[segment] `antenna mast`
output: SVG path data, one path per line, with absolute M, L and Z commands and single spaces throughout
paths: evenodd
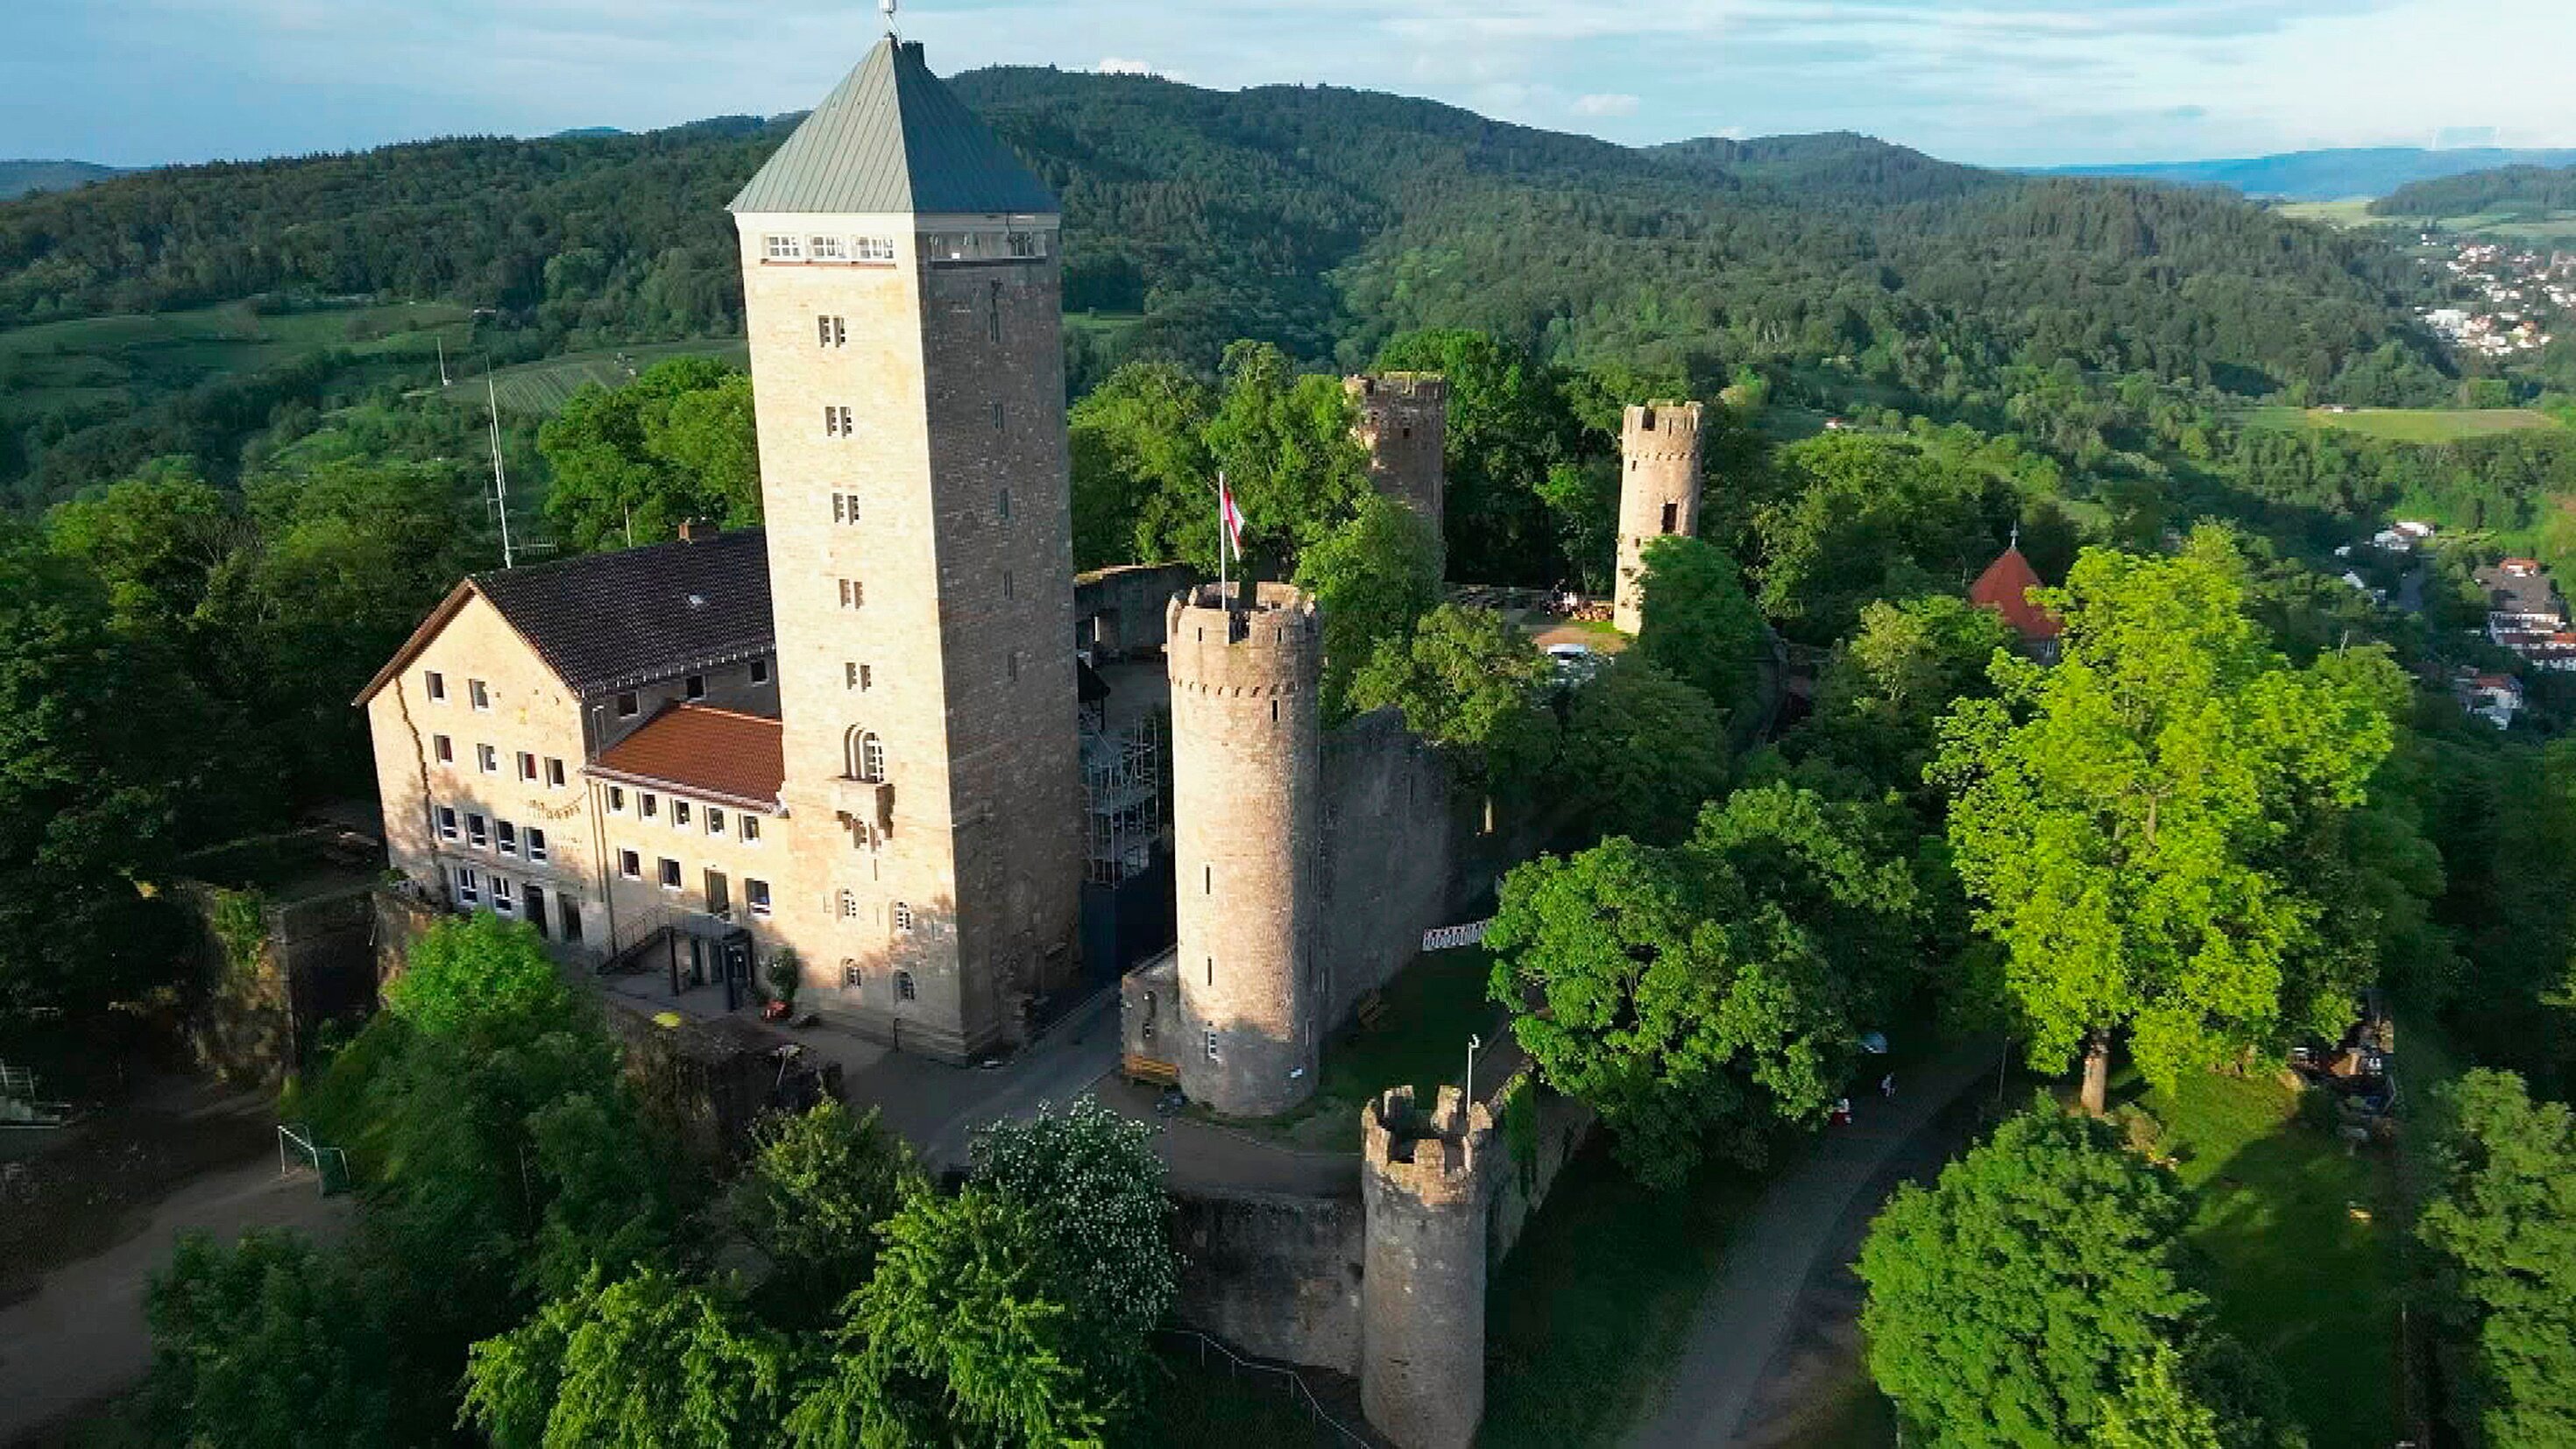
M 506 473 L 502 450 L 502 434 L 498 421 L 496 388 L 487 362 L 487 401 L 490 411 L 490 443 L 494 468 L 495 506 L 498 517 L 505 569 L 514 567 L 514 553 L 510 536 L 507 512 Z
M 900 40 L 896 17 L 900 0 L 879 0 L 879 7 L 885 26 L 887 36 L 892 39 Z

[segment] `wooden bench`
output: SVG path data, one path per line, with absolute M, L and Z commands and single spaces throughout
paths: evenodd
M 1121 1072 L 1126 1078 L 1134 1082 L 1165 1086 L 1177 1086 L 1179 1079 L 1177 1065 L 1130 1053 L 1122 1056 Z

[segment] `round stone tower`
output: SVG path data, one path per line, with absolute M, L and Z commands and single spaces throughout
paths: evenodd
M 1398 1449 L 1468 1449 L 1475 1439 L 1484 1406 L 1485 1322 L 1489 1202 L 1502 1151 L 1488 1107 L 1466 1104 L 1459 1088 L 1443 1086 L 1428 1117 L 1418 1109 L 1412 1087 L 1393 1088 L 1363 1110 L 1365 1252 L 1362 1297 L 1361 1377 L 1364 1412 L 1370 1424 Z
M 1313 977 L 1310 869 L 1319 841 L 1321 633 L 1318 607 L 1292 586 L 1261 583 L 1248 605 L 1207 585 L 1175 597 L 1168 609 L 1166 646 L 1171 709 L 1181 1037 L 1173 1046 L 1185 1096 L 1224 1115 L 1271 1116 L 1302 1102 L 1315 1088 L 1320 1012 L 1326 996 Z
M 1642 591 L 1637 580 L 1646 546 L 1659 536 L 1697 534 L 1701 494 L 1701 404 L 1692 402 L 1627 407 L 1622 432 L 1623 459 L 1614 614 L 1616 628 L 1633 636 L 1639 629 Z

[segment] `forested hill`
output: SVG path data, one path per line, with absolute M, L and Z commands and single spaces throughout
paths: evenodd
M 2374 215 L 2452 217 L 2511 211 L 2543 212 L 2576 209 L 2576 166 L 2557 168 L 2522 165 L 2498 168 L 2408 185 L 2374 202 L 2369 209 Z
M 118 174 L 119 168 L 68 160 L 0 160 L 0 200 L 18 197 L 31 192 L 70 190 Z
M 2013 363 L 2198 378 L 2257 392 L 2297 382 L 2356 401 L 2402 401 L 2437 385 L 2433 355 L 2401 318 L 2411 274 L 2377 241 L 2282 219 L 2230 198 L 2128 182 L 2031 178 L 1976 171 L 1847 134 L 1637 149 L 1509 125 L 1424 101 L 1330 88 L 1274 87 L 1221 94 L 1146 78 L 1005 68 L 962 75 L 955 85 L 1067 200 L 1069 305 L 1145 317 L 1100 346 L 1206 362 L 1236 336 L 1268 337 L 1311 359 L 1358 358 L 1393 330 L 1430 324 L 1481 326 L 1560 356 L 1615 356 L 1709 375 L 1744 364 L 1837 358 L 1857 380 L 1931 397 L 1987 386 Z M 523 350 L 651 340 L 737 329 L 740 295 L 725 199 L 787 132 L 789 122 L 734 119 L 635 136 L 423 142 L 369 153 L 160 171 L 0 206 L 0 324 L 195 305 L 284 290 L 438 298 L 498 309 Z

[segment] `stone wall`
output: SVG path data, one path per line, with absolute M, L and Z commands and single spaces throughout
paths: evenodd
M 181 882 L 173 891 L 194 922 L 199 961 L 213 987 L 187 1029 L 191 1050 L 199 1061 L 238 1083 L 274 1083 L 297 1068 L 315 1029 L 328 1020 L 354 1024 L 373 1011 L 378 997 L 377 930 L 372 888 L 360 887 L 281 905 L 260 903 L 261 936 L 246 959 L 237 959 L 214 925 L 229 893 L 199 882 Z
M 1588 1138 L 1597 1118 L 1588 1106 L 1543 1087 L 1525 1064 L 1492 1099 L 1504 1152 L 1489 1211 L 1488 1261 L 1499 1267 L 1546 1199 L 1561 1172 Z
M 1460 882 L 1453 880 L 1453 831 L 1473 826 L 1452 809 L 1449 772 L 1433 747 L 1405 729 L 1400 712 L 1389 707 L 1355 719 L 1326 736 L 1322 753 L 1323 841 L 1318 868 L 1317 950 L 1328 981 L 1328 999 L 1319 1004 L 1324 1032 L 1339 1029 L 1363 996 L 1383 986 L 1418 955 L 1423 931 L 1448 923 Z
M 1197 570 L 1185 563 L 1109 567 L 1078 574 L 1075 581 L 1076 643 L 1091 650 L 1095 663 L 1157 651 L 1165 644 L 1166 610 L 1174 595 L 1192 587 L 1198 581 Z
M 1347 377 L 1344 383 L 1354 409 L 1356 435 L 1366 451 L 1371 479 L 1380 492 L 1412 507 L 1430 526 L 1435 540 L 1442 536 L 1445 506 L 1445 446 L 1448 393 L 1447 378 L 1436 374 L 1395 373 Z
M 1359 1369 L 1364 1231 L 1362 1206 L 1358 1199 L 1194 1192 L 1176 1194 L 1175 1246 L 1184 1259 L 1177 1310 L 1179 1321 L 1258 1357 L 1355 1375 Z

